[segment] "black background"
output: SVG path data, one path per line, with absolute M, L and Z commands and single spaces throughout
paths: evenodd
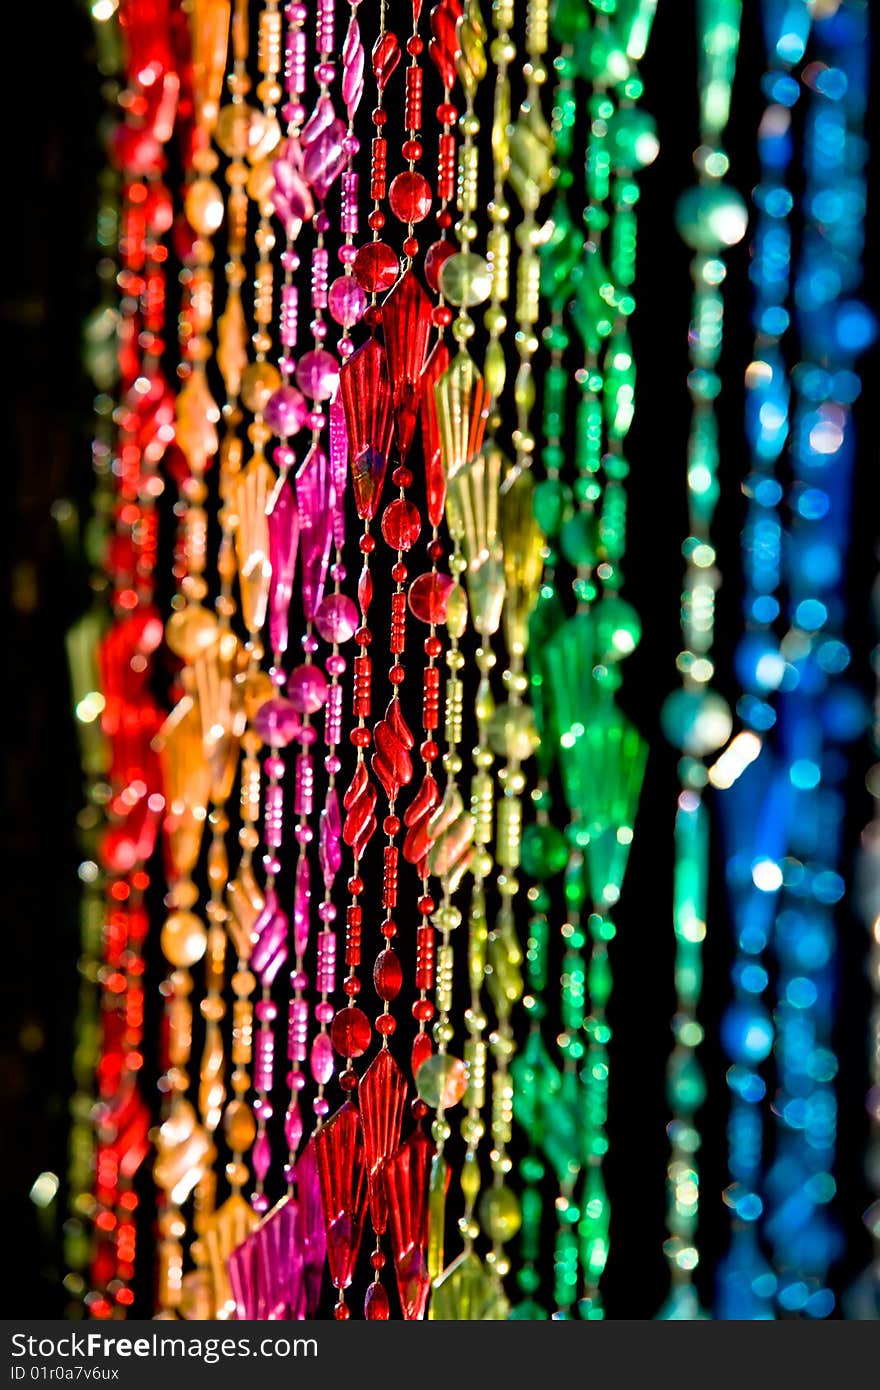
M 61 1237 L 65 1191 L 47 1212 L 38 1212 L 26 1195 L 40 1170 L 65 1173 L 72 1020 L 76 1001 L 78 933 L 75 821 L 81 790 L 63 644 L 64 632 L 87 604 L 87 574 L 62 543 L 51 506 L 66 497 L 84 512 L 90 493 L 90 386 L 80 366 L 80 321 L 95 301 L 93 234 L 100 152 L 96 131 L 102 105 L 86 9 L 60 3 L 47 31 L 38 5 L 24 12 L 20 51 L 40 54 L 36 65 L 11 55 L 6 67 L 14 129 L 8 134 L 2 301 L 6 468 L 5 591 L 7 595 L 4 843 L 10 859 L 0 884 L 5 959 L 0 981 L 3 1235 L 11 1278 L 6 1315 L 59 1316 L 65 1307 Z M 685 534 L 684 453 L 687 425 L 688 257 L 671 219 L 676 195 L 691 181 L 696 111 L 693 5 L 662 0 L 643 70 L 646 106 L 657 118 L 662 153 L 643 179 L 634 337 L 639 371 L 636 420 L 627 445 L 632 469 L 626 594 L 643 616 L 644 639 L 627 666 L 623 702 L 652 747 L 614 951 L 615 988 L 609 1011 L 614 1028 L 608 1181 L 613 1207 L 612 1251 L 604 1284 L 609 1317 L 651 1318 L 664 1298 L 667 1276 L 662 1252 L 666 1157 L 664 1073 L 673 1005 L 671 912 L 672 828 L 676 791 L 675 757 L 657 730 L 659 703 L 675 684 L 682 541 Z M 867 1262 L 870 1243 L 859 1218 L 869 1199 L 864 1177 L 867 984 L 863 972 L 865 929 L 844 903 L 839 914 L 842 965 L 837 1046 L 841 1057 L 838 1210 L 847 1250 L 832 1280 L 839 1291 Z M 719 688 L 734 703 L 732 654 L 739 628 L 739 535 L 744 510 L 739 485 L 748 463 L 742 433 L 743 369 L 750 355 L 746 242 L 730 254 L 721 402 L 722 496 L 714 529 L 725 583 L 719 598 L 716 650 Z M 726 1000 L 731 943 L 717 835 L 702 1017 L 708 1032 L 703 1054 L 711 1089 L 703 1113 L 700 1288 L 705 1302 L 712 1301 L 712 1269 L 726 1247 L 727 1217 L 719 1195 L 726 1181 L 724 1061 L 716 1031 Z M 865 391 L 857 409 L 860 444 L 851 550 L 849 624 L 855 667 L 869 690 L 870 607 L 875 535 L 871 482 L 878 446 L 876 350 L 864 361 Z M 747 4 L 728 141 L 732 181 L 746 194 L 756 179 L 755 132 L 761 109 L 762 44 L 756 6 Z M 849 860 L 870 807 L 862 779 L 870 756 L 867 739 L 854 749 L 846 841 Z M 137 1285 L 140 1313 L 150 1314 L 148 1260 Z M 868 248 L 877 241 L 877 198 L 871 182 Z M 869 255 L 867 297 L 877 303 L 877 257 Z M 411 635 L 411 700 L 417 701 L 418 653 Z M 377 662 L 375 714 L 387 689 Z M 384 632 L 382 590 L 375 601 L 375 629 Z

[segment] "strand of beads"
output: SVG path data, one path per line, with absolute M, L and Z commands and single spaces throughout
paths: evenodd
M 788 780 L 785 858 L 755 870 L 775 897 L 772 941 L 776 961 L 775 1050 L 778 1082 L 773 1107 L 777 1123 L 776 1155 L 767 1176 L 765 1227 L 777 1276 L 776 1302 L 782 1316 L 828 1317 L 836 1303 L 827 1272 L 841 1250 L 841 1233 L 833 1213 L 837 1059 L 832 1047 L 837 961 L 835 909 L 846 887 L 841 872 L 841 786 L 847 764 L 844 746 L 863 732 L 867 717 L 861 697 L 842 676 L 851 656 L 842 638 L 848 519 L 855 450 L 852 403 L 859 393 L 858 357 L 876 335 L 875 315 L 858 299 L 864 245 L 867 6 L 856 0 L 814 20 L 815 59 L 803 71 L 811 96 L 804 137 L 805 226 L 793 291 L 801 342 L 801 366 L 793 381 L 791 530 L 785 554 L 789 628 L 781 647 L 788 667 L 780 699 L 779 733 L 780 775 Z
M 111 618 L 108 599 L 113 583 L 109 546 L 114 502 L 111 470 L 114 435 L 113 418 L 120 374 L 116 343 L 119 315 L 116 284 L 119 235 L 121 176 L 108 157 L 99 175 L 94 245 L 100 299 L 84 325 L 83 362 L 95 392 L 91 453 L 94 482 L 89 520 L 81 529 L 82 546 L 89 564 L 90 604 L 66 634 L 66 649 L 78 739 L 84 799 L 77 821 L 77 843 L 83 856 L 77 870 L 80 884 L 80 952 L 77 965 L 79 979 L 72 1065 L 74 1088 L 69 1107 L 70 1125 L 67 1150 L 68 1217 L 64 1230 L 65 1289 L 73 1316 L 82 1317 L 92 1254 L 91 1208 L 97 1137 L 93 1120 L 98 1067 L 102 934 L 107 886 L 100 862 L 100 845 L 105 822 L 104 797 L 110 749 L 99 718 L 103 704 L 97 660 L 101 639 Z M 120 116 L 121 37 L 115 14 L 103 20 L 92 17 L 105 105 L 99 129 L 107 157 Z
M 676 857 L 674 899 L 676 1011 L 672 1026 L 676 1045 L 670 1058 L 666 1081 L 671 1102 L 668 1226 L 670 1234 L 665 1249 L 672 1279 L 672 1295 L 661 1315 L 687 1319 L 702 1316 L 691 1276 L 699 1257 L 695 1241 L 699 1207 L 698 1133 L 692 1120 L 704 1097 L 706 1087 L 695 1051 L 704 1036 L 696 1015 L 700 992 L 702 943 L 705 937 L 709 826 L 703 796 L 706 780 L 705 758 L 726 744 L 733 724 L 727 704 L 710 686 L 713 676 L 714 595 L 721 581 L 710 531 L 718 496 L 718 427 L 715 403 L 722 385 L 717 370 L 722 348 L 724 252 L 743 238 L 747 222 L 746 209 L 738 194 L 721 184 L 730 164 L 721 146 L 729 115 L 730 97 L 738 47 L 741 5 L 708 6 L 700 16 L 700 143 L 694 158 L 700 182 L 679 199 L 676 216 L 679 233 L 695 255 L 691 271 L 695 288 L 689 342 L 691 368 L 688 381 L 692 410 L 688 449 L 687 490 L 690 532 L 683 549 L 687 567 L 682 605 L 683 650 L 677 660 L 683 688 L 668 698 L 661 715 L 665 734 L 682 755 L 675 832 Z
M 113 466 L 116 532 L 109 553 L 115 584 L 112 600 L 114 621 L 102 640 L 99 657 L 104 708 L 101 723 L 110 743 L 109 824 L 100 851 L 107 874 L 107 908 L 100 975 L 102 995 L 95 1174 L 95 1246 L 87 1304 L 91 1317 L 106 1318 L 131 1305 L 138 1197 L 134 1179 L 148 1152 L 149 1113 L 139 1086 L 144 1011 L 143 950 L 148 924 L 143 898 L 149 882 L 146 866 L 154 847 L 162 803 L 159 766 L 151 744 L 161 718 L 151 691 L 152 661 L 163 629 L 153 601 L 158 540 L 155 501 L 162 488 L 156 471 L 172 432 L 173 407 L 161 367 L 165 313 L 165 247 L 162 240 L 170 225 L 170 196 L 162 180 L 163 146 L 172 135 L 178 86 L 170 35 L 171 17 L 167 4 L 146 18 L 128 3 L 119 8 L 126 86 L 119 99 L 125 116 L 116 132 L 112 153 L 122 178 L 118 284 L 120 289 L 118 432 Z
M 736 955 L 732 969 L 734 997 L 722 1034 L 732 1063 L 727 1072 L 731 1110 L 728 1126 L 730 1184 L 723 1195 L 731 1215 L 731 1245 L 718 1271 L 717 1316 L 727 1319 L 772 1317 L 772 1275 L 758 1240 L 758 1222 L 762 1209 L 763 1113 L 766 1083 L 759 1070 L 773 1045 L 769 1017 L 762 1000 L 770 978 L 763 960 L 771 925 L 771 901 L 753 878 L 752 865 L 778 856 L 777 814 L 756 817 L 752 811 L 759 801 L 772 808 L 768 793 L 775 775 L 768 735 L 778 717 L 773 702 L 784 668 L 775 623 L 780 611 L 782 524 L 777 511 L 784 492 L 775 474 L 788 434 L 790 386 L 784 354 L 790 327 L 789 297 L 792 232 L 788 221 L 794 202 L 786 181 L 794 150 L 791 110 L 802 90 L 791 68 L 804 57 L 811 21 L 805 5 L 782 16 L 769 6 L 763 16 L 769 68 L 764 82 L 767 104 L 757 132 L 761 179 L 752 196 L 756 214 L 750 275 L 755 288 L 753 360 L 746 370 L 746 429 L 752 465 L 744 486 L 748 502 L 742 545 L 745 582 L 744 605 L 745 632 L 737 649 L 736 666 L 743 690 L 736 709 L 744 728 L 709 771 L 710 783 L 725 793 L 719 800 L 728 851 L 727 880 L 736 937 Z

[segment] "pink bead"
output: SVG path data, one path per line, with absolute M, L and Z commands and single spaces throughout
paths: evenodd
M 327 681 L 320 669 L 312 664 L 304 664 L 297 667 L 292 671 L 288 681 L 288 694 L 295 709 L 302 713 L 315 713 L 323 706 L 327 697 Z
M 254 728 L 264 743 L 273 748 L 285 748 L 300 732 L 300 720 L 297 708 L 293 702 L 283 697 L 278 696 L 265 701 L 256 712 L 254 719 Z
M 293 386 L 282 386 L 271 395 L 265 409 L 264 417 L 269 427 L 282 438 L 287 438 L 295 434 L 304 425 L 308 412 L 308 406 L 301 392 Z
M 324 598 L 318 607 L 315 617 L 316 627 L 321 637 L 327 642 L 344 643 L 352 637 L 358 625 L 359 617 L 356 605 L 348 596 L 341 594 L 331 594 Z
M 339 375 L 339 365 L 335 357 L 325 349 L 316 349 L 305 354 L 296 367 L 296 381 L 301 390 L 309 399 L 322 401 L 330 399 L 336 391 Z
M 352 277 L 343 275 L 336 278 L 330 286 L 328 300 L 330 313 L 336 323 L 346 328 L 353 326 L 361 320 L 365 309 L 367 300 L 365 292 Z

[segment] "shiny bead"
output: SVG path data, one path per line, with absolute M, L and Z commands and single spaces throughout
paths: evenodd
M 277 368 L 271 362 L 255 362 L 248 365 L 243 374 L 241 385 L 241 397 L 246 408 L 256 414 L 263 412 L 272 394 L 278 390 L 281 384 L 281 378 Z
M 734 189 L 715 183 L 696 186 L 683 192 L 676 205 L 675 220 L 680 236 L 692 250 L 709 254 L 716 254 L 725 248 L 734 246 L 744 237 L 748 223 L 748 212 L 742 197 Z
M 366 244 L 358 252 L 352 267 L 354 276 L 358 284 L 369 293 L 380 293 L 391 288 L 397 281 L 400 268 L 397 255 L 386 243 L 379 241 Z
M 411 502 L 401 499 L 396 499 L 385 508 L 381 521 L 381 527 L 383 538 L 393 549 L 405 551 L 410 549 L 418 539 L 421 529 L 421 521 L 417 507 Z
M 356 1007 L 347 1007 L 337 1013 L 331 1026 L 331 1039 L 336 1052 L 347 1058 L 357 1058 L 365 1053 L 370 1044 L 371 1028 L 369 1021 L 364 1013 Z
M 171 914 L 164 923 L 161 934 L 161 944 L 163 953 L 171 965 L 181 968 L 189 968 L 203 958 L 207 944 L 207 930 L 200 918 L 190 911 L 179 911 Z
M 446 1054 L 437 1054 L 425 1059 L 419 1067 L 416 1082 L 419 1096 L 432 1110 L 449 1108 L 461 1100 L 467 1085 L 467 1069 L 462 1061 Z
M 403 982 L 403 973 L 400 959 L 392 949 L 388 948 L 377 956 L 373 970 L 373 981 L 376 992 L 383 1001 L 389 1002 L 395 999 L 399 993 Z
M 473 252 L 463 251 L 447 256 L 438 272 L 440 289 L 446 299 L 454 305 L 464 308 L 474 307 L 485 301 L 491 293 L 492 281 L 491 269 L 485 259 Z
M 397 175 L 391 182 L 388 192 L 389 206 L 396 217 L 401 221 L 408 224 L 420 222 L 425 218 L 430 210 L 432 199 L 431 189 L 426 178 L 418 172 L 407 170 Z

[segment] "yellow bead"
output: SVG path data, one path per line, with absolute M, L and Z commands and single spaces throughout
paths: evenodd
M 204 955 L 207 943 L 207 932 L 204 924 L 198 916 L 188 911 L 179 911 L 171 914 L 164 923 L 161 934 L 161 947 L 166 958 L 174 967 L 188 968 L 200 960 Z
M 262 413 L 270 397 L 281 385 L 280 372 L 271 362 L 253 362 L 244 370 L 241 383 L 241 398 L 247 409 L 255 413 Z
M 166 625 L 166 640 L 170 650 L 188 664 L 192 664 L 197 658 L 211 649 L 217 640 L 219 632 L 219 626 L 215 614 L 197 604 L 192 604 L 171 614 Z

